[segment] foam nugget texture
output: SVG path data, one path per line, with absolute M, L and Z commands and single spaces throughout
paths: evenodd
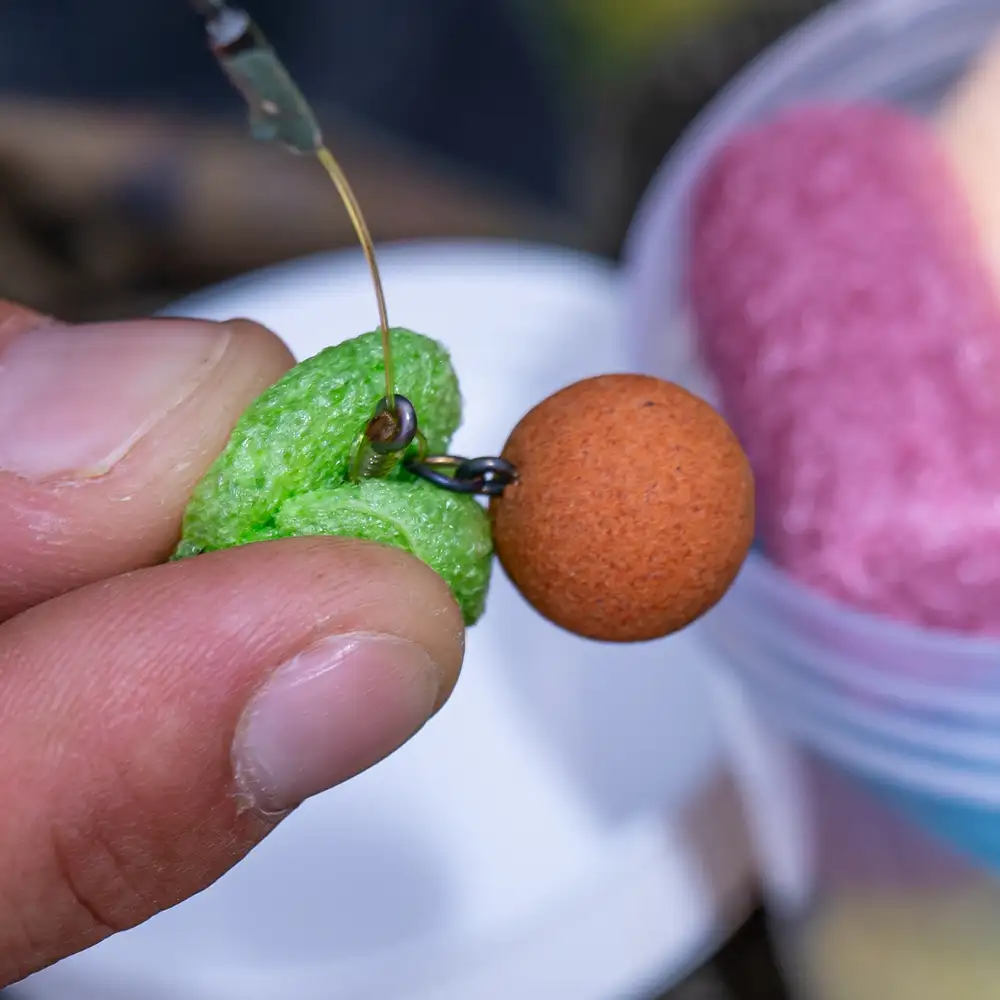
M 353 484 L 346 481 L 353 451 L 385 390 L 380 334 L 374 331 L 330 348 L 296 366 L 253 403 L 237 424 L 225 449 L 196 488 L 186 513 L 176 559 L 261 540 L 319 534 L 354 537 L 399 547 L 423 560 L 448 582 L 469 625 L 482 615 L 490 576 L 492 547 L 488 517 L 474 498 L 454 495 L 415 478 L 399 465 L 388 478 Z M 431 452 L 445 452 L 462 418 L 459 385 L 445 348 L 429 338 L 398 328 L 391 331 L 396 389 L 413 403 Z
M 758 530 L 770 557 L 798 578 L 857 607 L 919 624 L 1000 635 L 1000 313 L 966 202 L 932 132 L 921 122 L 878 106 L 800 108 L 734 140 L 708 169 L 693 209 L 690 286 L 706 362 L 719 383 L 723 410 L 743 442 L 755 472 L 758 497 Z

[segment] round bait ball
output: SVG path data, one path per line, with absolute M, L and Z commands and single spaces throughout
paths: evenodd
M 546 618 L 572 632 L 595 640 L 629 642 L 654 639 L 679 630 L 711 608 L 731 585 L 748 551 L 754 531 L 753 479 L 749 464 L 733 432 L 711 406 L 676 385 L 642 375 L 608 375 L 577 382 L 546 399 L 524 417 L 509 438 L 502 455 L 516 466 L 520 476 L 490 506 L 496 552 L 507 574 L 526 599 Z

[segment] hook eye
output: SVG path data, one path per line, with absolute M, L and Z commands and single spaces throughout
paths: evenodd
M 398 453 L 407 449 L 414 440 L 418 431 L 418 421 L 414 406 L 406 397 L 395 395 L 392 409 L 384 396 L 376 407 L 375 414 L 365 432 L 370 447 L 378 454 Z

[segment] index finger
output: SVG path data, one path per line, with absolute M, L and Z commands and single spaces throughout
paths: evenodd
M 0 621 L 38 603 L 88 583 L 164 560 L 176 542 L 183 511 L 193 488 L 223 448 L 233 426 L 247 405 L 295 362 L 277 336 L 255 324 L 241 320 L 222 324 L 185 320 L 145 320 L 75 327 L 50 321 L 18 306 L 0 305 L 0 537 Z

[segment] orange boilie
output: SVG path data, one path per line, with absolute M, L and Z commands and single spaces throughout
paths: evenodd
M 631 642 L 655 639 L 683 628 L 716 604 L 733 582 L 753 540 L 754 498 L 752 471 L 734 434 L 713 407 L 676 385 L 643 375 L 606 375 L 575 383 L 545 400 L 528 413 L 511 434 L 502 455 L 518 468 L 518 481 L 492 500 L 490 507 L 497 555 L 514 585 L 544 617 L 572 632 L 597 641 Z

